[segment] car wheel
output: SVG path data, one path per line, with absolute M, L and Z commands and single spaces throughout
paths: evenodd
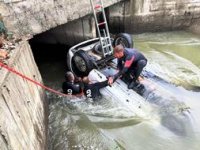
M 117 35 L 114 39 L 113 43 L 113 47 L 114 47 L 120 44 L 124 47 L 131 48 L 133 47 L 133 40 L 131 35 L 126 33 L 121 33 Z
M 93 50 L 96 54 L 101 55 L 102 55 L 102 47 L 100 43 L 100 42 L 96 44 L 95 44 L 93 48 Z M 110 38 L 111 42 L 112 46 L 113 44 L 114 39 L 112 38 Z
M 87 76 L 92 69 L 94 68 L 93 65 L 93 64 L 90 57 L 89 56 L 85 51 L 81 50 L 79 50 L 79 51 L 75 53 L 72 60 L 73 62 L 72 61 L 73 67 L 73 72 L 78 76 Z
M 96 54 L 101 55 L 102 55 L 102 47 L 100 43 L 99 43 L 95 44 L 95 46 L 93 48 L 93 50 Z

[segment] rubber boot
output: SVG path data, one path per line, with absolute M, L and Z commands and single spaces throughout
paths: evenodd
M 139 81 L 135 80 L 132 80 L 130 84 L 128 85 L 128 89 L 131 89 L 135 88 L 140 85 Z

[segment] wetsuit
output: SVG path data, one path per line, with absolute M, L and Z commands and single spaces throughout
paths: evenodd
M 94 83 L 92 84 L 84 84 L 84 93 L 87 98 L 92 98 L 96 100 L 96 99 L 100 99 L 101 98 L 101 94 L 99 90 L 102 88 L 107 86 L 108 84 L 108 80 L 106 80 L 106 81 Z
M 63 92 L 66 94 L 73 95 L 80 94 L 82 90 L 81 89 L 81 84 L 80 83 L 76 83 L 70 82 L 65 81 L 62 86 Z
M 118 64 L 117 66 L 120 71 L 114 76 L 114 81 L 118 78 L 126 73 L 126 74 L 130 74 L 132 75 L 134 80 L 136 80 L 139 76 L 143 69 L 146 65 L 147 64 L 147 60 L 144 55 L 135 49 L 127 48 L 125 48 L 124 51 L 124 55 L 123 57 L 118 59 Z

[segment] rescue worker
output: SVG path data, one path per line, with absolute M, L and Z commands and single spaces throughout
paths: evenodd
M 71 95 L 75 95 L 80 94 L 82 93 L 81 82 L 79 78 L 79 80 L 75 82 L 75 78 L 74 74 L 70 71 L 68 71 L 67 73 L 66 71 L 65 77 L 66 81 L 65 82 L 64 81 L 62 85 L 63 93 Z
M 131 89 L 132 89 L 140 85 L 138 80 L 137 80 L 141 73 L 143 69 L 146 65 L 147 64 L 147 60 L 143 54 L 137 50 L 132 48 L 125 48 L 121 45 L 117 45 L 114 49 L 114 54 L 113 52 L 114 57 L 118 59 L 117 67 L 119 70 L 119 72 L 112 77 L 113 81 L 113 82 L 119 78 L 120 77 L 126 75 L 126 76 L 128 75 L 131 80 L 129 84 L 128 83 L 128 88 Z
M 108 79 L 104 81 L 100 82 L 92 83 L 92 81 L 88 78 L 90 77 L 84 77 L 83 80 L 84 87 L 83 91 L 86 97 L 88 98 L 92 98 L 94 100 L 101 99 L 102 96 L 100 92 L 100 89 L 105 87 L 109 85 L 111 85 L 111 80 L 110 80 L 111 78 Z

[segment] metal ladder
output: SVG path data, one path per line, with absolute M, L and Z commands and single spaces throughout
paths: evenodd
M 97 27 L 97 31 L 99 36 L 100 44 L 102 48 L 102 55 L 104 58 L 108 55 L 111 55 L 113 52 L 112 44 L 111 42 L 110 35 L 107 22 L 105 13 L 103 4 L 102 0 L 90 0 L 94 16 L 96 25 Z M 101 21 L 99 17 L 98 19 L 98 15 L 102 17 L 101 19 L 102 19 Z

